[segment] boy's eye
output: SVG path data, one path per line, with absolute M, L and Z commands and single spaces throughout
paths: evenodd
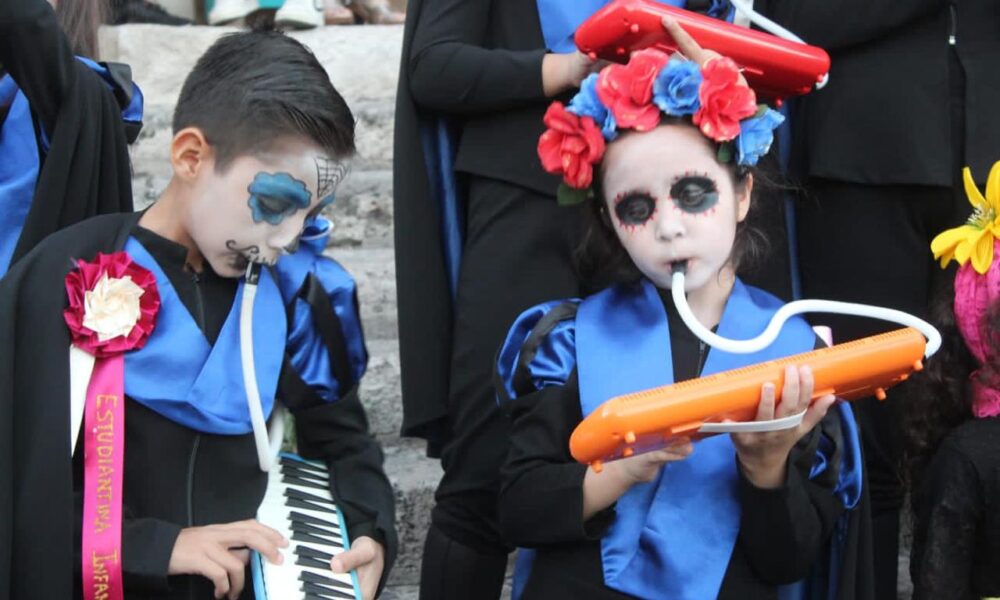
M 633 193 L 624 197 L 616 203 L 615 208 L 616 214 L 623 225 L 642 225 L 651 218 L 655 210 L 655 199 L 649 195 L 644 193 Z
M 258 205 L 263 213 L 271 215 L 279 215 L 289 211 L 290 208 L 293 208 L 290 202 L 283 199 L 266 196 L 258 196 Z
M 677 180 L 670 189 L 670 195 L 678 208 L 690 213 L 699 213 L 707 211 L 719 201 L 719 194 L 714 181 L 704 176 L 686 176 Z

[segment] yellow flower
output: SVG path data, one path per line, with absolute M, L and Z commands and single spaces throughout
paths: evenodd
M 970 169 L 966 167 L 963 171 L 964 187 L 970 203 L 973 207 L 973 212 L 965 225 L 944 231 L 932 241 L 931 249 L 936 259 L 940 259 L 942 268 L 953 258 L 962 266 L 971 259 L 973 267 L 979 274 L 985 274 L 993 260 L 994 242 L 1000 235 L 1000 160 L 992 166 L 987 180 L 985 199 L 973 181 Z

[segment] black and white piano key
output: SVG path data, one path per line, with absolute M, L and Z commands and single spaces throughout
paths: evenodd
M 347 549 L 346 536 L 340 515 L 330 493 L 329 480 L 325 467 L 284 457 L 272 468 L 264 500 L 257 514 L 260 521 L 276 529 L 292 542 L 284 551 L 286 561 L 281 566 L 271 565 L 264 560 L 260 570 L 262 583 L 267 592 L 259 600 L 297 599 L 326 600 L 359 600 L 360 595 L 355 574 L 338 574 L 330 571 L 330 559 Z

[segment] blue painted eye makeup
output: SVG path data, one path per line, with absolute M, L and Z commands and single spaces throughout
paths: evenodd
M 706 176 L 696 175 L 685 175 L 675 180 L 670 189 L 670 196 L 677 208 L 689 213 L 702 213 L 716 205 L 719 199 L 719 193 L 714 181 Z
M 620 196 L 615 203 L 615 212 L 620 222 L 626 226 L 640 226 L 646 223 L 653 215 L 655 211 L 656 203 L 655 199 L 647 193 L 643 192 L 630 192 Z
M 257 174 L 248 188 L 250 195 L 248 202 L 254 222 L 266 222 L 272 225 L 280 224 L 285 218 L 304 208 L 309 206 L 312 196 L 305 183 L 293 177 L 287 173 L 261 173 Z

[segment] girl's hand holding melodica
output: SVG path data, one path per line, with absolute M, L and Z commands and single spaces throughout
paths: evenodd
M 653 481 L 663 465 L 669 462 L 684 460 L 694 450 L 691 441 L 687 438 L 676 438 L 667 446 L 658 450 L 629 457 L 607 463 L 599 474 L 591 468 L 587 470 L 584 481 L 583 506 L 583 519 L 587 520 L 614 503 L 630 488 L 635 484 Z
M 741 469 L 749 481 L 759 488 L 779 488 L 785 480 L 788 455 L 793 446 L 819 423 L 837 399 L 831 395 L 826 395 L 812 402 L 814 383 L 812 371 L 808 366 L 788 366 L 785 371 L 785 379 L 780 401 L 776 404 L 774 383 L 763 385 L 756 421 L 763 421 L 788 417 L 806 411 L 801 423 L 795 428 L 769 432 L 731 434 L 732 440 L 737 452 Z

